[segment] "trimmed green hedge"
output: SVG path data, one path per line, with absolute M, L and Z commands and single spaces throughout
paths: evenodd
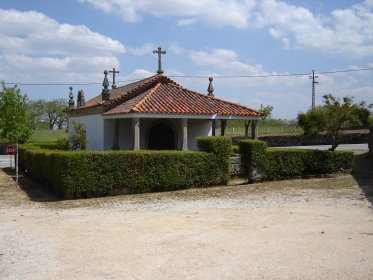
M 267 148 L 267 146 L 266 142 L 258 140 L 243 140 L 239 142 L 239 147 L 240 155 L 241 153 L 244 157 L 244 162 L 246 162 L 250 167 L 250 165 L 255 166 L 263 165 L 265 158 L 265 152 Z
M 225 183 L 229 180 L 230 176 L 229 172 L 230 158 L 232 148 L 232 140 L 230 137 L 220 136 L 211 136 L 207 137 L 197 137 L 197 142 L 199 150 L 205 152 L 214 154 L 217 162 L 218 167 L 221 172 L 219 178 L 220 181 Z
M 243 157 L 244 164 L 247 164 L 247 175 L 250 181 L 255 181 L 252 176 L 253 172 L 260 173 L 260 180 L 272 180 L 288 178 L 299 176 L 324 174 L 333 173 L 345 170 L 352 169 L 354 158 L 353 152 L 339 151 L 326 151 L 316 150 L 267 148 L 265 141 L 251 140 L 244 140 L 239 143 L 240 151 Z
M 295 176 L 310 175 L 325 174 L 338 172 L 352 168 L 354 157 L 353 152 L 339 151 L 306 150 L 300 149 L 280 149 L 270 148 L 266 150 L 265 173 L 265 178 L 271 180 L 294 177 Z
M 229 155 L 226 151 L 232 149 L 225 138 L 217 139 L 210 137 L 198 140 L 203 151 L 199 152 L 185 151 L 109 151 L 102 152 L 70 151 L 53 151 L 30 145 L 21 145 L 19 151 L 20 163 L 30 176 L 65 197 L 96 196 L 114 193 L 118 191 L 124 193 L 137 193 L 172 190 L 196 186 L 205 186 L 226 183 L 229 177 Z

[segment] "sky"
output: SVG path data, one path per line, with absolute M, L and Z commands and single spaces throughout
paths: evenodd
M 68 98 L 69 86 L 72 85 L 75 96 L 80 89 L 84 89 L 86 100 L 100 94 L 104 70 L 115 68 L 121 72 L 116 76 L 117 86 L 154 75 L 158 68 L 157 57 L 153 52 L 158 46 L 167 52 L 162 58 L 162 67 L 166 75 L 187 88 L 207 94 L 208 77 L 212 75 L 215 97 L 231 101 L 256 109 L 263 105 L 273 105 L 273 118 L 294 119 L 298 113 L 308 111 L 312 102 L 312 80 L 309 76 L 313 69 L 317 76 L 315 88 L 316 94 L 316 105 L 322 105 L 322 95 L 332 94 L 338 97 L 353 96 L 355 102 L 373 103 L 373 69 L 359 70 L 373 68 L 373 0 L 358 1 L 340 0 L 319 1 L 291 0 L 156 0 L 0 0 L 0 79 L 6 83 L 17 83 L 22 92 L 30 99 L 43 99 Z M 360 71 L 339 72 L 353 69 Z

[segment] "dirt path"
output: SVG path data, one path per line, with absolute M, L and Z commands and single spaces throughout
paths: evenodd
M 357 164 L 359 171 L 353 175 L 344 175 L 333 178 L 305 180 L 293 180 L 251 185 L 203 189 L 194 189 L 169 193 L 159 193 L 70 201 L 56 201 L 53 196 L 44 192 L 25 179 L 21 181 L 22 189 L 17 188 L 8 174 L 0 170 L 0 279 L 373 279 L 373 178 L 366 159 L 362 156 Z

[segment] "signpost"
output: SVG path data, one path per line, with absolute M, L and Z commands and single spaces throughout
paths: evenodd
M 17 147 L 16 147 L 13 145 L 8 145 L 6 151 L 7 154 L 10 155 L 11 167 L 12 169 L 12 161 L 11 157 L 16 153 L 17 159 L 15 160 L 16 174 L 16 182 L 18 186 L 18 141 L 17 143 Z
M 7 156 L 8 155 L 10 155 L 10 168 L 12 168 L 12 156 L 13 156 L 15 152 L 15 148 L 14 145 L 8 145 L 6 149 Z
M 8 155 L 14 155 L 15 151 L 15 146 L 13 145 L 8 145 L 6 149 L 7 156 Z

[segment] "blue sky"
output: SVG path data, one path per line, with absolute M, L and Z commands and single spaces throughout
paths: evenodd
M 261 104 L 274 106 L 273 117 L 292 119 L 301 111 L 306 111 L 311 106 L 311 81 L 307 75 L 282 77 L 277 75 L 317 72 L 367 68 L 373 68 L 373 0 L 358 1 L 336 0 L 323 1 L 233 0 L 201 0 L 197 1 L 183 0 L 78 0 L 52 1 L 24 0 L 1 0 L 0 5 L 0 81 L 24 83 L 60 83 L 65 84 L 90 83 L 102 83 L 103 71 L 114 67 L 120 71 L 116 81 L 125 81 L 143 78 L 154 74 L 157 69 L 157 57 L 151 52 L 160 45 L 167 52 L 162 61 L 165 74 L 171 76 L 201 76 L 207 78 L 172 78 L 186 87 L 205 93 L 208 85 L 208 76 L 214 76 L 214 96 L 259 109 Z M 340 97 L 348 95 L 354 96 L 355 100 L 373 103 L 373 70 L 332 74 L 318 74 L 316 89 L 316 105 L 321 104 L 323 94 L 330 93 Z M 32 99 L 68 98 L 68 85 L 53 86 L 29 85 L 20 85 L 21 90 Z M 73 85 L 74 93 L 83 88 L 87 99 L 101 92 L 100 84 L 87 86 Z M 253 76 L 276 75 L 264 78 L 221 78 L 225 76 Z

